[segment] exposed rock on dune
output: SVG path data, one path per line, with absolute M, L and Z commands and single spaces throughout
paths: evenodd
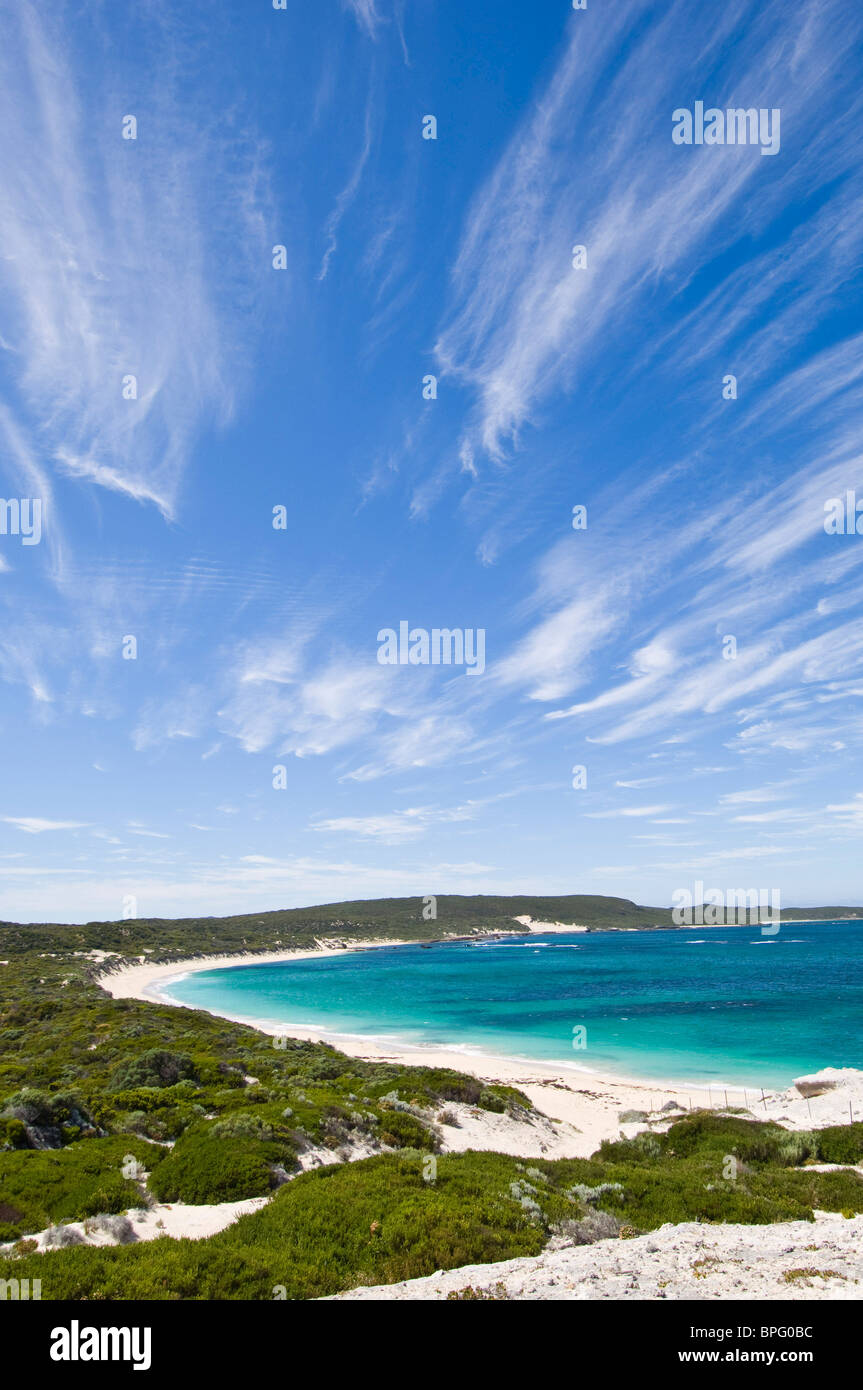
M 838 1069 L 827 1067 L 818 1072 L 796 1079 L 792 1086 L 804 1097 L 818 1096 L 837 1088 L 856 1089 L 863 1074 L 851 1068 Z
M 799 1129 L 819 1128 L 852 1122 L 863 1122 L 863 1071 L 856 1069 L 827 1067 L 817 1072 L 798 1078 L 788 1090 L 768 1094 L 763 1102 L 753 1103 L 752 1112 L 755 1118 L 773 1120 L 790 1128 Z

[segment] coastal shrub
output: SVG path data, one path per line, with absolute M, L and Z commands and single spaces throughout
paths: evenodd
M 337 1078 L 342 1074 L 345 1069 L 344 1063 L 347 1059 L 338 1054 L 324 1055 L 307 1058 L 298 1066 L 292 1070 L 292 1074 L 304 1082 L 325 1081 Z
M 401 1112 L 386 1112 L 382 1120 L 378 1136 L 381 1143 L 393 1148 L 413 1148 L 436 1152 L 440 1142 L 434 1132 L 414 1116 Z
M 362 1284 L 388 1283 L 470 1263 L 481 1263 L 539 1253 L 551 1232 L 561 1239 L 608 1238 L 614 1229 L 632 1236 L 670 1221 L 744 1221 L 758 1223 L 795 1218 L 813 1220 L 813 1209 L 863 1211 L 863 1180 L 854 1172 L 819 1173 L 771 1164 L 724 1183 L 715 1151 L 681 1157 L 665 1155 L 655 1164 L 605 1164 L 597 1159 L 534 1160 L 528 1165 L 506 1155 L 470 1152 L 439 1157 L 435 1182 L 424 1181 L 422 1153 L 405 1151 L 301 1174 L 283 1187 L 269 1204 L 205 1241 L 163 1240 L 114 1249 L 94 1248 L 65 1250 L 12 1262 L 0 1262 L 0 1277 L 43 1277 L 43 1298 L 178 1299 L 272 1299 L 275 1285 L 284 1286 L 290 1299 L 320 1297 Z M 579 1183 L 592 1190 L 609 1183 L 600 1200 L 606 1211 L 583 1203 L 572 1191 Z M 526 1197 L 541 1210 L 539 1221 L 522 1207 Z
M 131 1154 L 145 1168 L 155 1168 L 162 1156 L 162 1149 L 128 1136 L 89 1139 L 59 1150 L 16 1150 L 0 1154 L 0 1191 L 3 1201 L 0 1211 L 0 1241 L 10 1241 L 64 1221 L 79 1220 L 101 1213 L 116 1213 L 141 1204 L 141 1195 L 135 1183 L 123 1175 L 127 1155 Z
M 4 1117 L 17 1119 L 25 1125 L 39 1128 L 58 1127 L 65 1125 L 81 1128 L 89 1124 L 90 1117 L 86 1112 L 81 1098 L 75 1093 L 49 1093 L 38 1088 L 26 1087 L 6 1099 L 3 1112 Z
M 576 1245 L 588 1245 L 604 1239 L 617 1238 L 621 1229 L 621 1223 L 618 1218 L 609 1213 L 598 1211 L 592 1211 L 580 1220 L 567 1219 L 557 1223 L 552 1227 L 555 1246 Z
M 148 1111 L 135 1111 L 115 1115 L 113 1128 L 137 1134 L 157 1142 L 163 1142 L 175 1140 L 191 1125 L 203 1118 L 206 1112 L 201 1104 L 191 1106 L 170 1106 Z
M 407 1112 L 411 1112 L 413 1107 L 409 1102 L 403 1101 L 399 1098 L 398 1091 L 394 1090 L 380 1097 L 379 1104 L 385 1108 L 391 1108 Z
M 53 1123 L 53 1097 L 48 1093 L 33 1087 L 27 1087 L 9 1097 L 4 1107 L 3 1115 L 17 1120 L 26 1125 L 45 1125 Z
M 76 1228 L 62 1224 L 49 1228 L 44 1234 L 44 1243 L 46 1248 L 62 1249 L 84 1244 L 84 1237 Z
M 268 1194 L 279 1183 L 273 1169 L 279 1166 L 296 1167 L 295 1152 L 287 1139 L 271 1142 L 250 1136 L 220 1137 L 209 1127 L 187 1131 L 162 1161 L 149 1180 L 150 1191 L 161 1201 L 197 1204 L 226 1202 Z
M 523 1179 L 518 1179 L 510 1183 L 509 1191 L 511 1196 L 519 1205 L 531 1222 L 539 1223 L 543 1216 L 543 1210 L 536 1198 L 538 1194 L 535 1187 Z
M 201 1086 L 217 1086 L 230 1091 L 238 1091 L 245 1088 L 244 1071 L 243 1066 L 231 1065 L 211 1057 L 200 1057 L 193 1064 L 195 1068 L 195 1074 Z
M 191 1057 L 160 1049 L 152 1049 L 127 1058 L 115 1069 L 108 1089 L 120 1092 L 135 1090 L 140 1087 L 155 1088 L 171 1087 L 184 1078 L 196 1079 Z
M 117 1111 L 138 1110 L 147 1111 L 181 1103 L 194 1097 L 198 1091 L 197 1084 L 187 1080 L 165 1087 L 143 1086 L 128 1089 L 112 1088 L 107 1103 Z
M 863 1123 L 857 1123 L 841 1126 L 833 1126 L 817 1131 L 817 1156 L 820 1161 L 828 1163 L 860 1164 L 863 1159 Z
M 476 1107 L 503 1111 L 512 1100 L 518 1100 L 529 1109 L 529 1103 L 523 1095 L 512 1088 L 500 1087 L 489 1088 L 476 1078 L 441 1068 L 413 1068 L 408 1072 L 402 1071 L 402 1077 L 410 1076 L 411 1094 L 426 1102 L 434 1098 L 468 1104 Z M 389 1074 L 395 1069 L 389 1068 Z M 384 1098 L 383 1092 L 379 1098 Z
M 484 1086 L 477 1097 L 476 1105 L 480 1108 L 495 1113 L 503 1113 L 507 1107 L 506 1101 L 504 1097 L 492 1091 Z
M 780 1182 L 789 1183 L 789 1189 L 793 1191 L 813 1209 L 840 1213 L 849 1212 L 855 1214 L 863 1213 L 863 1179 L 853 1171 L 814 1172 L 810 1170 L 781 1174 Z
M 234 1139 L 247 1138 L 271 1142 L 276 1139 L 276 1132 L 273 1126 L 260 1116 L 243 1112 L 235 1112 L 212 1124 L 209 1130 L 213 1137 L 220 1139 Z
M 4 1133 L 4 1148 L 25 1147 L 38 1150 L 60 1148 L 80 1137 L 82 1133 L 94 1133 L 91 1118 L 78 1095 L 70 1093 L 51 1094 L 36 1088 L 26 1087 L 7 1098 L 3 1113 Z
M 318 1129 L 320 1141 L 329 1148 L 335 1149 L 350 1145 L 357 1139 L 371 1139 L 371 1127 L 377 1123 L 376 1117 L 364 1117 L 330 1109 L 327 1113 L 320 1118 Z M 388 1140 L 383 1140 L 383 1136 L 380 1132 L 377 1139 L 381 1142 L 388 1143 L 390 1147 L 401 1147 L 400 1142 L 396 1133 L 391 1133 Z M 399 1128 L 397 1118 L 393 1117 L 395 1130 Z
M 568 1191 L 571 1196 L 588 1205 L 595 1206 L 604 1198 L 622 1195 L 624 1190 L 622 1184 L 618 1182 L 607 1182 L 592 1186 L 581 1183 L 574 1184 Z
M 11 1149 L 27 1147 L 26 1127 L 22 1121 L 13 1117 L 0 1118 L 0 1149 Z
M 138 1237 L 132 1224 L 128 1217 L 123 1214 L 114 1214 L 101 1213 L 96 1216 L 87 1218 L 83 1223 L 86 1234 L 90 1235 L 98 1233 L 106 1235 L 111 1242 L 121 1245 L 126 1245 L 136 1241 Z
M 603 1141 L 597 1155 L 604 1161 L 610 1162 L 645 1163 L 655 1162 L 662 1153 L 662 1137 L 649 1132 L 643 1132 L 631 1139 L 609 1140 Z
M 787 1220 L 812 1220 L 814 1209 L 839 1211 L 846 1207 L 863 1211 L 863 1179 L 853 1172 L 820 1173 L 807 1168 L 796 1169 L 777 1163 L 738 1167 L 736 1178 L 726 1178 L 726 1155 L 710 1149 L 683 1157 L 665 1156 L 653 1163 L 605 1163 L 605 1180 L 622 1184 L 622 1194 L 606 1193 L 601 1200 L 601 1208 L 624 1217 L 644 1231 L 668 1222 L 701 1220 L 755 1224 Z
M 284 1286 L 289 1300 L 322 1297 L 359 1284 L 388 1283 L 470 1263 L 481 1263 L 539 1253 L 548 1237 L 545 1225 L 532 1223 L 507 1190 L 521 1166 L 510 1156 L 482 1153 L 443 1156 L 439 1161 L 435 1183 L 424 1181 L 422 1155 L 402 1153 L 306 1172 L 284 1186 L 267 1206 L 206 1241 L 161 1240 L 119 1248 L 96 1247 L 55 1252 L 39 1257 L 44 1298 L 59 1299 L 272 1299 L 274 1286 Z M 546 1180 L 535 1185 L 547 1221 L 564 1219 L 569 1204 L 552 1182 L 553 1166 L 542 1165 Z M 29 1277 L 32 1256 L 16 1262 L 16 1277 Z M 0 1277 L 8 1277 L 4 1263 L 0 1260 Z
M 817 1157 L 819 1149 L 819 1138 L 817 1132 L 806 1131 L 788 1132 L 785 1138 L 778 1141 L 777 1146 L 777 1161 L 787 1165 L 798 1165 L 811 1161 Z
M 767 1123 L 704 1111 L 690 1114 L 674 1123 L 664 1134 L 642 1133 L 630 1140 L 604 1141 L 598 1153 L 605 1161 L 654 1162 L 660 1155 L 681 1158 L 697 1155 L 733 1155 L 746 1164 L 776 1163 L 789 1166 L 801 1163 L 818 1152 L 817 1135 L 807 1131 L 789 1131 L 774 1123 Z

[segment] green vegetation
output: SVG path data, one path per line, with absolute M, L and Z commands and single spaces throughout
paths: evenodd
M 669 1221 L 745 1221 L 810 1220 L 814 1209 L 863 1212 L 863 1180 L 853 1171 L 816 1172 L 814 1162 L 851 1164 L 863 1161 L 863 1123 L 800 1134 L 738 1116 L 692 1114 L 662 1133 L 606 1144 L 590 1159 L 529 1162 L 498 1154 L 440 1155 L 440 1125 L 454 1102 L 523 1116 L 531 1107 L 521 1092 L 443 1069 L 360 1062 L 323 1045 L 279 1038 L 193 1010 L 109 998 L 98 986 L 94 948 L 165 960 L 206 952 L 310 945 L 314 936 L 430 936 L 445 931 L 516 930 L 511 914 L 600 925 L 639 925 L 643 911 L 619 899 L 438 899 L 439 921 L 422 924 L 418 900 L 338 905 L 337 909 L 213 920 L 0 928 L 0 1060 L 0 1242 L 18 1242 L 11 1257 L 0 1259 L 0 1277 L 41 1278 L 43 1298 L 294 1299 L 324 1296 L 355 1285 L 421 1276 L 445 1268 L 538 1253 L 553 1232 L 576 1242 L 635 1235 Z M 268 1195 L 268 1205 L 208 1240 L 66 1248 L 28 1254 L 27 1236 L 54 1224 L 123 1212 L 147 1200 L 147 1194 L 164 1202 L 211 1203 Z M 333 1159 L 333 1165 L 302 1173 L 303 1161 Z
M 233 1132 L 222 1125 L 199 1125 L 184 1133 L 174 1149 L 166 1156 L 151 1176 L 147 1186 L 159 1201 L 199 1204 L 233 1201 L 265 1194 L 278 1185 L 279 1173 L 296 1167 L 296 1153 L 288 1138 L 276 1138 L 269 1126 L 259 1121 L 259 1132 Z
M 203 1204 L 266 1195 L 299 1170 L 302 1155 L 311 1150 L 347 1158 L 358 1146 L 365 1153 L 416 1147 L 432 1154 L 440 1146 L 434 1119 L 445 1102 L 460 1101 L 499 1112 L 530 1107 L 525 1097 L 511 1087 L 491 1087 L 453 1071 L 357 1062 L 325 1046 L 269 1036 L 197 1011 L 109 998 L 93 981 L 94 962 L 84 956 L 9 949 L 3 944 L 9 963 L 0 969 L 0 1240 L 11 1240 L 57 1221 L 87 1216 L 93 1213 L 93 1192 L 104 1192 L 101 1211 L 116 1212 L 142 1199 L 119 1173 L 125 1154 L 146 1155 L 149 1191 L 160 1200 Z
M 845 1281 L 848 1276 L 834 1270 L 805 1267 L 786 1271 L 783 1277 L 785 1283 L 793 1284 L 801 1281 L 807 1283 L 814 1278 L 828 1279 L 833 1278 Z
M 515 897 L 441 895 L 437 897 L 437 920 L 424 921 L 421 897 L 345 902 L 308 909 L 294 909 L 220 918 L 143 919 L 88 923 L 84 925 L 0 923 L 0 948 L 5 955 L 36 951 L 67 954 L 97 950 L 129 958 L 144 956 L 160 962 L 202 954 L 216 954 L 312 947 L 317 939 L 344 940 L 372 938 L 435 941 L 482 932 L 518 933 L 524 930 L 513 918 L 526 915 L 541 921 L 564 921 L 597 929 L 672 926 L 670 909 L 641 907 L 625 899 L 580 895 L 560 897 Z
M 282 1187 L 270 1204 L 205 1242 L 161 1240 L 136 1246 L 71 1249 L 0 1263 L 0 1277 L 42 1277 L 42 1298 L 159 1299 L 305 1299 L 325 1296 L 347 1288 L 424 1276 L 436 1270 L 539 1253 L 554 1230 L 577 1240 L 638 1234 L 670 1221 L 737 1221 L 761 1224 L 781 1220 L 813 1220 L 813 1209 L 863 1211 L 863 1180 L 853 1171 L 822 1173 L 786 1167 L 777 1159 L 772 1126 L 719 1118 L 704 1115 L 681 1121 L 666 1134 L 608 1146 L 591 1159 L 525 1161 L 499 1154 L 471 1153 L 438 1157 L 435 1180 L 426 1181 L 426 1156 L 415 1149 L 309 1172 Z M 736 1147 L 749 1153 L 749 1163 L 733 1182 L 722 1177 L 725 1155 Z
M 34 952 L 68 955 L 97 949 L 128 957 L 146 956 L 160 962 L 203 954 L 231 953 L 310 947 L 320 938 L 349 941 L 368 937 L 436 941 L 483 932 L 519 933 L 522 929 L 513 919 L 525 915 L 539 921 L 564 921 L 598 930 L 672 928 L 671 908 L 640 906 L 627 899 L 589 895 L 542 896 L 438 895 L 436 920 L 424 921 L 421 897 L 350 901 L 315 907 L 215 918 L 121 920 L 80 925 L 0 923 L 0 949 L 5 956 Z M 802 909 L 782 908 L 783 920 L 825 920 L 863 916 L 859 908 L 834 906 Z
M 821 1162 L 839 1164 L 863 1164 L 863 1123 L 858 1123 L 824 1128 L 818 1132 L 818 1157 Z
M 146 1170 L 161 1155 L 159 1150 L 143 1141 L 126 1137 L 107 1137 L 74 1144 L 58 1150 L 0 1152 L 0 1242 L 8 1242 L 60 1222 L 105 1213 L 119 1213 L 141 1203 L 141 1194 L 135 1183 L 123 1177 L 123 1166 L 130 1153 Z
M 121 1092 L 138 1088 L 159 1089 L 172 1087 L 182 1080 L 197 1080 L 194 1066 L 190 1057 L 178 1055 L 162 1049 L 150 1049 L 140 1054 L 125 1058 L 116 1069 L 111 1079 L 109 1090 Z

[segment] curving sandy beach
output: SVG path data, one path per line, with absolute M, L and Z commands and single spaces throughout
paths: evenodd
M 451 1068 L 491 1082 L 516 1086 L 526 1094 L 538 1111 L 563 1126 L 551 1148 L 556 1156 L 589 1156 L 604 1139 L 630 1136 L 645 1126 L 643 1121 L 621 1122 L 620 1115 L 631 1110 L 649 1113 L 673 1109 L 741 1107 L 762 1118 L 775 1118 L 781 1106 L 779 1094 L 736 1086 L 674 1084 L 610 1076 L 581 1063 L 547 1063 L 489 1054 L 476 1049 L 426 1047 L 331 1032 L 318 1028 L 267 1022 L 224 1012 L 219 1015 L 269 1034 L 328 1043 L 350 1056 L 366 1060 Z M 111 970 L 100 977 L 99 985 L 113 996 L 176 1005 L 170 994 L 170 983 L 191 971 L 309 959 L 322 951 L 290 950 L 278 952 L 199 957 L 162 964 L 140 962 Z M 499 1147 L 504 1138 L 490 1116 L 477 1112 L 473 1147 Z M 340 953 L 411 943 L 399 941 L 366 940 L 338 949 Z

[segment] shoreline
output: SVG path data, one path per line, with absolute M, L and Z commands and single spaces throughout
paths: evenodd
M 448 1069 L 474 1076 L 487 1083 L 514 1086 L 526 1095 L 537 1111 L 572 1128 L 571 1156 L 590 1156 L 603 1141 L 643 1128 L 643 1122 L 621 1123 L 620 1115 L 628 1111 L 655 1113 L 668 1106 L 678 1109 L 741 1107 L 756 1115 L 762 1108 L 762 1095 L 773 1110 L 780 1092 L 736 1083 L 689 1083 L 614 1075 L 573 1062 L 536 1060 L 483 1052 L 480 1048 L 413 1043 L 362 1035 L 341 1034 L 319 1026 L 275 1022 L 212 1009 L 201 1010 L 272 1036 L 329 1044 L 346 1055 L 364 1061 Z M 365 940 L 343 948 L 296 949 L 274 952 L 193 957 L 168 963 L 137 963 L 102 972 L 96 983 L 114 998 L 128 998 L 175 1007 L 196 1008 L 164 994 L 171 983 L 198 971 L 316 959 L 329 955 L 423 943 L 398 940 Z
M 104 959 L 99 963 L 104 967 L 96 979 L 97 985 L 114 998 L 132 998 L 150 1002 L 159 1002 L 158 998 L 148 992 L 158 980 L 168 981 L 198 971 L 256 965 L 264 965 L 350 954 L 365 950 L 408 945 L 418 945 L 423 943 L 399 939 L 387 940 L 372 939 L 354 942 L 350 947 L 296 948 L 272 952 L 247 952 L 195 956 L 170 962 L 148 962 L 139 957 L 137 964 L 125 964 L 118 967 L 105 966 Z
M 323 1025 L 287 1022 L 226 1012 L 170 997 L 168 987 L 191 974 L 216 969 L 298 962 L 334 955 L 341 957 L 361 951 L 404 946 L 422 946 L 424 942 L 396 939 L 359 941 L 345 948 L 291 949 L 275 952 L 193 957 L 171 963 L 130 965 L 100 976 L 96 983 L 114 998 L 135 998 L 142 1002 L 197 1009 L 267 1034 L 329 1044 L 347 1055 L 362 1059 L 397 1061 L 406 1065 L 445 1065 L 466 1071 L 466 1065 L 421 1060 L 426 1057 L 450 1057 L 490 1068 L 535 1069 L 542 1074 L 564 1072 L 567 1076 L 602 1083 L 703 1098 L 725 1092 L 730 1096 L 761 1095 L 758 1084 L 723 1080 L 701 1082 L 666 1078 L 654 1079 L 609 1071 L 560 1059 L 539 1059 L 484 1050 L 481 1045 L 431 1044 L 373 1034 L 343 1032 Z

